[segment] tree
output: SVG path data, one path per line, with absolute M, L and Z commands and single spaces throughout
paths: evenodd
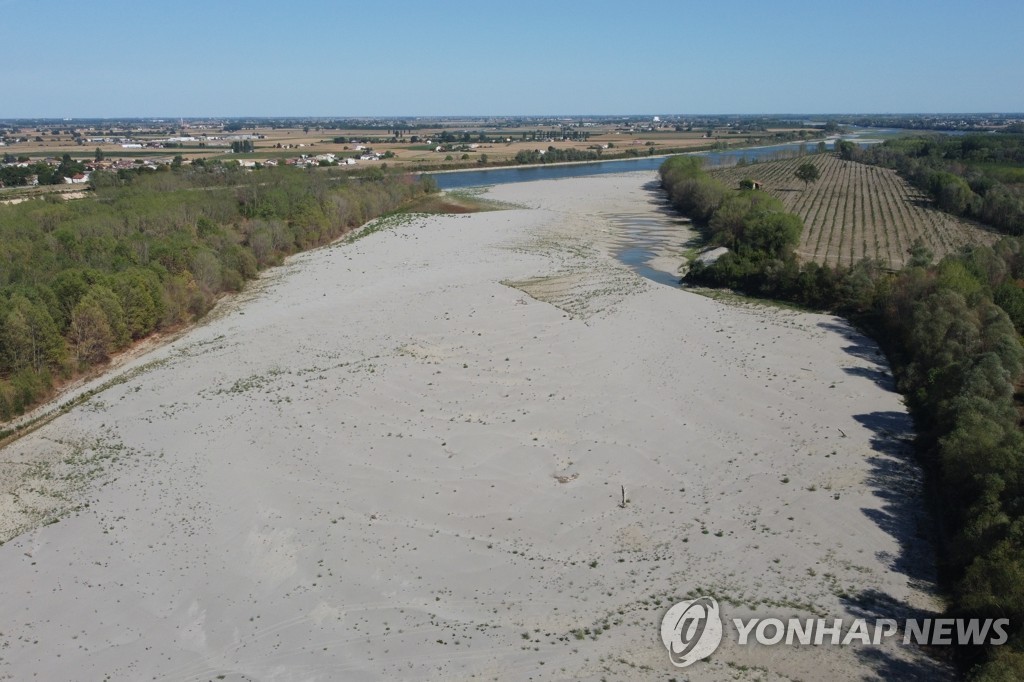
M 95 283 L 81 299 L 80 304 L 94 305 L 102 311 L 105 317 L 110 334 L 110 341 L 112 349 L 116 349 L 126 346 L 130 340 L 130 334 L 124 309 L 117 295 L 107 286 Z
M 774 258 L 785 259 L 792 256 L 792 250 L 799 242 L 800 235 L 803 229 L 803 222 L 800 217 L 794 214 L 778 212 L 760 213 L 755 212 L 752 219 L 747 220 L 741 246 L 744 250 L 748 249 L 766 254 Z
M 910 267 L 927 267 L 934 261 L 934 252 L 926 246 L 922 239 L 919 236 L 913 243 L 908 251 L 910 258 L 907 264 Z
M 221 263 L 215 254 L 206 249 L 195 254 L 192 260 L 191 269 L 197 283 L 206 293 L 215 294 L 219 292 L 221 285 Z
M 107 359 L 113 345 L 113 335 L 109 323 L 103 310 L 96 301 L 87 299 L 80 302 L 72 312 L 68 335 L 75 352 L 77 362 L 81 368 L 90 363 L 100 362 Z
M 3 350 L 4 364 L 13 371 L 29 368 L 38 373 L 45 368 L 58 366 L 63 358 L 64 345 L 57 327 L 49 313 L 42 304 L 31 301 L 19 293 L 11 298 L 9 312 L 6 318 L 0 343 Z
M 816 165 L 810 162 L 807 162 L 800 165 L 794 173 L 797 178 L 804 182 L 806 188 L 808 184 L 815 182 L 820 177 L 820 173 Z
M 98 162 L 104 160 L 105 156 L 102 150 L 98 147 L 96 147 L 94 155 L 94 160 Z

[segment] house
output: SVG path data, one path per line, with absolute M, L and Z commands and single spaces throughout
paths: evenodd
M 86 184 L 89 180 L 89 174 L 78 173 L 70 177 L 64 177 L 64 184 Z

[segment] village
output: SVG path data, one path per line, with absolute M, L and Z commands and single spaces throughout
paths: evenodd
M 254 141 L 266 139 L 264 135 L 235 135 L 227 136 L 177 136 L 149 140 L 123 136 L 83 137 L 80 146 L 96 146 L 92 159 L 74 160 L 68 150 L 60 155 L 38 156 L 34 154 L 4 152 L 0 161 L 0 188 L 23 187 L 37 187 L 41 185 L 84 185 L 89 183 L 91 174 L 98 171 L 117 172 L 155 171 L 179 166 L 186 160 L 182 153 L 186 145 L 193 145 L 200 149 L 217 148 L 225 163 L 237 163 L 243 170 L 282 165 L 297 167 L 352 166 L 361 161 L 371 162 L 395 157 L 392 151 L 377 152 L 364 143 L 345 146 L 342 152 L 309 153 L 301 151 L 293 156 L 277 156 L 259 159 L 249 158 L 255 151 Z M 271 147 L 273 153 L 280 155 L 280 150 L 306 150 L 315 146 L 315 142 L 298 142 L 286 144 L 278 143 Z M 182 150 L 175 154 L 153 155 L 152 150 Z M 137 158 L 128 150 L 143 150 L 148 153 Z M 30 139 L 15 138 L 14 143 L 31 144 Z M 6 138 L 0 146 L 8 146 Z
M 416 171 L 523 162 L 516 158 L 522 152 L 531 159 L 562 160 L 564 154 L 580 153 L 581 159 L 604 154 L 624 156 L 708 146 L 709 131 L 731 135 L 733 144 L 747 143 L 746 135 L 736 135 L 736 121 L 648 116 L 625 117 L 574 117 L 448 118 L 378 120 L 346 119 L 19 119 L 0 121 L 0 187 L 8 188 L 87 184 L 91 173 L 158 170 L 196 161 L 231 163 L 251 169 L 267 166 L 317 167 L 342 166 L 357 169 L 359 164 L 372 164 Z

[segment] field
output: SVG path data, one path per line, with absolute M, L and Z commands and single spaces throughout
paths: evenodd
M 842 160 L 830 153 L 711 171 L 714 177 L 735 188 L 743 178 L 762 183 L 762 189 L 779 198 L 787 210 L 797 214 L 804 220 L 805 227 L 797 253 L 800 258 L 826 264 L 849 265 L 864 258 L 875 258 L 895 269 L 901 267 L 908 258 L 908 250 L 919 237 L 938 259 L 971 243 L 993 243 L 999 236 L 982 227 L 947 214 L 933 207 L 927 197 L 904 181 L 895 171 Z M 809 160 L 820 170 L 820 179 L 806 187 L 794 174 L 797 166 Z
M 677 131 L 666 125 L 656 129 L 627 130 L 610 123 L 586 127 L 589 140 L 561 140 L 562 126 L 548 124 L 525 127 L 495 127 L 480 119 L 462 122 L 450 121 L 443 125 L 406 131 L 406 137 L 391 142 L 391 132 L 386 129 L 355 129 L 303 127 L 278 128 L 264 127 L 225 132 L 216 127 L 184 127 L 172 133 L 176 135 L 206 136 L 259 135 L 252 153 L 231 154 L 229 141 L 187 142 L 182 147 L 125 149 L 114 143 L 77 142 L 62 125 L 56 136 L 47 127 L 21 129 L 29 141 L 8 144 L 2 149 L 3 153 L 35 159 L 59 157 L 66 153 L 79 160 L 91 160 L 98 147 L 108 159 L 146 159 L 161 164 L 180 154 L 185 159 L 257 160 L 282 159 L 329 153 L 341 156 L 358 155 L 357 144 L 381 153 L 390 152 L 395 155 L 385 162 L 391 167 L 428 168 L 473 166 L 483 163 L 509 163 L 518 152 L 549 148 L 587 150 L 593 147 L 607 145 L 601 154 L 611 157 L 633 150 L 641 155 L 666 153 L 670 150 L 707 148 L 716 143 L 738 146 L 772 142 L 772 134 L 791 132 L 796 129 L 776 128 L 749 134 L 718 127 L 712 137 L 705 137 L 705 130 Z M 438 138 L 445 131 L 460 135 L 470 131 L 472 140 L 466 143 L 466 150 L 435 152 Z M 117 136 L 124 135 L 143 143 L 167 138 L 169 134 L 165 127 L 160 129 L 127 131 L 115 128 L 112 132 Z M 349 168 L 355 172 L 382 162 L 364 161 Z M 501 138 L 508 141 L 478 142 L 479 133 L 485 133 L 489 139 Z M 522 133 L 538 135 L 539 139 L 523 140 Z M 338 138 L 348 139 L 346 143 L 334 142 Z

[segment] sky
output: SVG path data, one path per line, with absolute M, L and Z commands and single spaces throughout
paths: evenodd
M 711 2 L 681 0 L 465 2 L 461 0 L 365 2 L 318 0 L 95 0 L 91 2 L 0 0 L 0 28 L 6 57 L 0 73 L 0 118 L 43 117 L 439 116 L 446 115 L 891 113 L 1024 111 L 1024 2 L 1013 0 L 856 2 L 747 1 Z

